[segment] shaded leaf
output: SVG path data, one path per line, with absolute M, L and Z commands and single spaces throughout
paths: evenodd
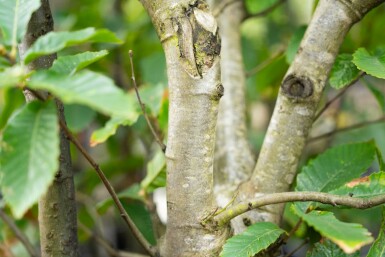
M 104 50 L 97 52 L 84 52 L 79 54 L 67 56 L 61 56 L 57 59 L 54 62 L 52 66 L 49 70 L 59 73 L 72 75 L 73 74 L 78 71 L 99 60 L 108 54 L 108 51 Z
M 26 211 L 44 194 L 53 180 L 58 169 L 59 147 L 59 139 L 58 135 L 59 129 L 55 105 L 51 102 L 42 103 L 40 102 L 32 102 L 27 105 L 12 117 L 5 128 L 1 145 L 1 151 L 0 160 L 1 168 L 0 172 L 1 182 L 1 187 L 4 198 L 11 208 L 12 212 L 16 218 L 21 218 Z
M 285 233 L 285 231 L 281 229 L 276 225 L 272 223 L 266 222 L 259 222 L 249 227 L 242 233 L 238 235 L 234 236 L 227 240 L 220 255 L 222 257 L 250 257 L 265 249 L 272 244 L 278 239 L 281 234 Z
M 353 55 L 353 63 L 361 70 L 372 76 L 380 78 L 385 79 L 385 49 L 379 49 L 374 53 L 373 54 L 368 52 L 365 48 L 360 48 L 356 50 L 356 51 Z
M 360 257 L 360 253 L 356 252 L 352 254 L 347 254 L 342 251 L 338 246 L 329 240 L 325 240 L 324 242 L 315 244 L 315 246 L 312 250 L 312 251 L 307 253 L 306 257 Z
M 158 150 L 152 160 L 148 163 L 147 168 L 147 173 L 146 177 L 142 180 L 141 185 L 141 186 L 144 190 L 148 192 L 152 192 L 154 190 L 159 187 L 165 187 L 166 185 L 166 161 L 164 153 L 160 150 Z
M 123 92 L 121 89 L 117 88 L 112 80 L 104 75 L 89 71 L 82 71 L 70 77 L 64 74 L 59 74 L 47 71 L 39 71 L 32 75 L 31 79 L 27 82 L 29 87 L 33 89 L 40 89 L 47 90 L 61 99 L 64 103 L 71 104 L 82 104 L 101 112 L 107 115 L 123 117 L 126 119 L 135 121 L 138 117 L 137 104 L 135 99 L 131 96 Z
M 360 72 L 352 61 L 353 60 L 353 56 L 349 54 L 342 54 L 338 55 L 335 62 L 330 75 L 329 82 L 332 87 L 336 89 L 340 89 L 350 84 L 359 77 L 360 73 Z
M 306 31 L 307 27 L 306 25 L 300 27 L 295 31 L 290 40 L 286 51 L 286 59 L 287 63 L 291 64 L 293 61 L 298 50 L 303 37 Z
M 43 36 L 39 37 L 36 41 L 28 50 L 25 54 L 24 64 L 27 64 L 40 56 L 45 55 L 51 54 L 59 51 L 67 47 L 87 43 L 96 42 L 117 43 L 121 43 L 121 40 L 116 37 L 111 31 L 104 29 L 87 28 L 85 29 L 72 32 L 50 32 Z
M 338 245 L 344 252 L 349 254 L 353 253 L 359 249 L 363 246 L 368 244 L 372 242 L 373 240 L 369 231 L 367 231 L 361 224 L 347 223 L 337 220 L 333 213 L 324 211 L 311 211 L 310 213 L 306 214 L 300 211 L 296 210 L 296 212 L 307 224 L 311 226 L 323 236 L 329 239 Z
M 383 218 L 379 234 L 377 238 L 370 249 L 368 253 L 367 257 L 385 257 L 385 207 L 383 207 L 382 211 L 383 215 L 382 213 Z
M 85 106 L 79 105 L 74 104 L 76 105 L 71 104 L 73 105 L 65 105 L 64 111 L 65 113 L 67 125 L 69 127 L 71 131 L 75 132 L 79 132 L 85 129 L 94 119 L 96 115 L 95 111 Z
M 33 12 L 39 8 L 41 3 L 40 0 L 0 0 L 0 27 L 2 32 L 3 42 L 7 45 L 17 46 L 17 43 L 23 38 L 25 34 L 27 29 L 27 25 Z
M 257 13 L 262 11 L 265 10 L 273 5 L 279 1 L 277 0 L 261 0 L 257 1 L 253 0 L 246 0 L 245 2 L 247 9 L 250 13 Z
M 105 126 L 93 132 L 90 139 L 90 144 L 91 146 L 95 146 L 106 141 L 109 137 L 115 134 L 119 126 L 127 126 L 131 125 L 137 121 L 138 115 L 137 115 L 135 119 L 128 119 L 120 117 L 114 117 L 109 120 L 105 125 Z
M 369 168 L 373 161 L 375 156 L 376 147 L 373 141 L 369 141 L 369 142 L 341 145 L 328 150 L 318 156 L 303 167 L 300 173 L 297 177 L 296 191 L 305 191 L 328 192 L 345 184 L 358 177 Z M 311 203 L 304 202 L 302 203 L 295 203 L 302 211 L 306 211 L 310 204 Z

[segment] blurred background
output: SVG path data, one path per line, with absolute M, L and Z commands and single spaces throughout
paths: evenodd
M 109 48 L 109 55 L 91 66 L 91 69 L 108 75 L 122 88 L 133 93 L 130 70 L 128 51 L 133 49 L 136 77 L 142 99 L 152 122 L 163 139 L 167 142 L 168 96 L 165 59 L 160 42 L 145 11 L 137 0 L 84 0 L 76 1 L 50 0 L 56 31 L 75 30 L 88 27 L 107 28 L 124 40 L 124 44 L 119 46 L 95 44 L 64 50 L 63 55 L 87 50 L 94 51 Z M 274 106 L 280 83 L 288 68 L 317 4 L 316 0 L 287 0 L 265 15 L 246 19 L 241 27 L 245 73 L 247 77 L 247 109 L 249 141 L 257 157 Z M 126 209 L 151 243 L 155 243 L 155 233 L 160 233 L 161 228 L 154 229 L 151 225 L 154 210 L 147 207 L 152 205 L 151 195 L 142 195 L 138 185 L 150 168 L 148 164 L 160 150 L 156 144 L 142 115 L 134 125 L 120 127 L 105 143 L 89 145 L 92 133 L 104 126 L 108 118 L 84 106 L 68 105 L 65 108 L 68 125 L 92 155 L 98 161 L 117 192 L 121 192 Z M 303 157 L 303 163 L 333 145 L 375 139 L 379 148 L 385 153 L 385 124 L 380 122 L 370 124 L 366 122 L 383 119 L 385 108 L 385 81 L 366 76 L 353 85 L 327 109 L 314 125 L 310 138 L 332 132 L 330 136 L 314 140 L 310 139 Z M 76 150 L 72 149 L 78 207 L 80 251 L 83 257 L 99 257 L 110 256 L 97 241 L 97 237 L 104 238 L 115 248 L 138 252 L 142 251 L 114 208 L 105 189 L 94 172 Z M 339 52 L 351 54 L 359 47 L 364 47 L 370 51 L 385 48 L 384 14 L 385 6 L 380 6 L 352 28 Z M 361 223 L 376 236 L 381 219 L 380 207 L 365 211 L 347 210 L 336 210 L 336 216 L 343 221 Z M 0 90 L 0 129 L 3 129 L 12 112 L 24 104 L 24 97 L 19 89 Z M 0 256 L 19 257 L 28 256 L 24 248 L 0 220 Z M 284 251 L 289 252 L 306 240 L 310 243 L 292 256 L 305 256 L 305 251 L 312 243 L 319 240 L 319 234 L 303 225 L 285 247 Z M 37 246 L 38 242 L 37 206 L 35 206 L 17 224 Z M 244 0 L 249 14 L 258 13 L 276 4 L 279 0 Z M 284 227 L 289 231 L 298 220 L 287 208 L 284 219 Z M 340 92 L 327 85 L 321 107 Z M 358 128 L 336 133 L 332 131 L 361 123 Z M 165 177 L 153 184 L 150 193 L 156 188 L 165 184 Z M 374 164 L 371 171 L 379 171 Z

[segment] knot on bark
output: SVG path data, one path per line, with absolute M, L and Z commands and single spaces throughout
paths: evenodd
M 293 74 L 289 74 L 284 80 L 281 86 L 282 91 L 287 98 L 298 99 L 304 99 L 312 95 L 314 90 L 313 87 L 313 83 L 308 77 L 302 76 L 297 76 Z

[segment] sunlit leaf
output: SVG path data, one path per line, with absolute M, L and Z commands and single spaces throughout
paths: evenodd
M 3 42 L 8 45 L 16 46 L 20 39 L 24 37 L 27 29 L 27 25 L 33 12 L 39 8 L 41 3 L 40 0 L 0 0 L 0 28 L 2 32 Z
M 368 244 L 372 242 L 373 238 L 368 230 L 366 230 L 363 226 L 359 224 L 349 223 L 342 222 L 335 218 L 334 214 L 330 212 L 322 211 L 311 211 L 310 213 L 306 214 L 300 211 L 296 210 L 296 212 L 307 224 L 311 226 L 323 236 L 329 239 L 338 245 L 344 252 L 349 254 L 353 253 L 359 249 L 363 246 Z
M 353 55 L 353 63 L 361 70 L 372 76 L 380 78 L 385 79 L 385 48 L 379 49 L 373 53 L 369 53 L 365 48 L 360 48 L 356 50 L 356 51 Z
M 0 73 L 0 88 L 11 87 L 17 86 L 26 76 L 22 67 L 17 65 L 12 67 L 6 68 L 2 71 Z
M 29 49 L 25 54 L 24 64 L 27 64 L 35 59 L 40 56 L 54 53 L 67 47 L 87 43 L 97 42 L 114 43 L 121 43 L 121 40 L 116 37 L 112 32 L 105 29 L 86 28 L 86 29 L 76 31 L 72 32 L 50 32 L 45 35 L 40 37 Z
M 147 191 L 150 192 L 159 187 L 163 187 L 166 186 L 166 173 L 165 169 L 166 165 L 166 161 L 164 153 L 160 150 L 158 150 L 156 154 L 150 162 L 148 163 L 147 168 L 147 173 L 146 177 L 142 180 L 141 185 L 142 188 Z
M 1 181 L 1 189 L 5 200 L 11 208 L 12 212 L 16 218 L 21 218 L 26 211 L 44 194 L 54 178 L 54 176 L 58 169 L 59 147 L 59 138 L 58 134 L 59 130 L 55 105 L 51 102 L 42 103 L 40 102 L 32 102 L 27 105 L 10 119 L 4 131 L 1 147 L 0 163 L 1 167 L 0 173 Z
M 272 244 L 278 239 L 281 234 L 285 233 L 285 231 L 281 229 L 276 225 L 272 223 L 266 222 L 259 222 L 247 228 L 247 230 L 240 234 L 234 236 L 227 240 L 220 255 L 222 257 L 250 257 L 265 249 Z
M 78 71 L 99 60 L 108 54 L 108 51 L 104 50 L 97 52 L 84 52 L 79 54 L 66 56 L 62 56 L 55 60 L 52 67 L 51 66 L 50 70 L 58 73 L 73 75 L 72 74 Z
M 125 93 L 120 89 L 116 87 L 113 81 L 109 78 L 101 74 L 84 70 L 72 76 L 68 76 L 64 74 L 59 74 L 47 71 L 40 71 L 34 74 L 28 82 L 28 86 L 33 89 L 42 89 L 50 92 L 59 98 L 65 103 L 70 104 L 82 104 L 107 115 L 122 117 L 131 120 L 136 120 L 138 115 L 136 100 L 131 96 Z

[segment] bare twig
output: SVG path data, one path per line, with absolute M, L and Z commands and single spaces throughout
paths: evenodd
M 284 242 L 286 242 L 291 236 L 295 235 L 293 234 L 298 230 L 301 225 L 303 221 L 303 220 L 304 219 L 300 218 L 293 228 L 290 231 L 287 235 L 286 237 L 285 235 Z
M 322 114 L 334 101 L 338 99 L 353 85 L 365 75 L 367 73 L 361 72 L 356 79 L 351 82 L 342 89 L 339 93 L 326 103 L 324 107 L 317 113 L 314 119 L 315 122 Z
M 3 221 L 12 231 L 15 235 L 20 241 L 24 246 L 30 255 L 32 257 L 38 257 L 40 256 L 29 240 L 17 226 L 13 220 L 5 213 L 3 209 L 0 209 L 0 217 Z
M 61 127 L 69 139 L 76 147 L 87 160 L 97 173 L 106 188 L 111 196 L 120 213 L 120 214 L 123 219 L 127 224 L 133 233 L 136 238 L 139 242 L 151 256 L 158 256 L 157 249 L 154 247 L 147 241 L 126 212 L 116 193 L 114 189 L 99 166 L 79 142 L 72 134 L 66 125 L 63 121 L 59 120 Z
M 103 238 L 95 233 L 82 223 L 79 220 L 78 223 L 79 228 L 89 236 L 94 238 L 97 242 L 99 244 L 103 247 L 110 256 L 115 257 L 147 257 L 147 256 L 135 253 L 132 253 L 120 251 L 112 247 L 109 242 L 108 242 Z
M 129 50 L 129 54 L 131 67 L 131 78 L 133 82 L 134 87 L 138 101 L 142 110 L 143 114 L 150 129 L 157 143 L 158 143 L 164 153 L 166 150 L 166 146 L 162 141 L 159 136 L 156 132 L 152 125 L 150 120 L 148 116 L 146 110 L 145 105 L 142 101 L 139 92 L 136 82 L 135 74 L 134 72 L 133 55 L 133 51 L 131 50 Z
M 278 0 L 278 1 L 269 7 L 264 10 L 261 11 L 256 13 L 251 13 L 245 16 L 244 20 L 251 18 L 254 18 L 264 16 L 268 14 L 287 1 L 285 0 Z
M 315 137 L 308 139 L 308 143 L 321 139 L 327 137 L 334 135 L 339 133 L 348 131 L 364 127 L 365 126 L 371 125 L 379 123 L 385 122 L 385 116 L 382 117 L 376 120 L 363 122 L 350 126 L 332 131 Z
M 300 201 L 301 202 L 311 201 L 318 202 L 335 206 L 343 206 L 361 209 L 367 209 L 385 203 L 385 194 L 368 198 L 356 198 L 348 196 L 335 195 L 321 192 L 283 192 L 279 193 L 267 194 L 246 203 L 240 203 L 217 215 L 211 218 L 214 226 L 222 226 L 228 223 L 232 219 L 239 215 L 256 208 L 268 205 L 275 204 Z
M 294 249 L 289 253 L 284 256 L 285 257 L 289 257 L 291 256 L 299 250 L 308 243 L 308 239 L 307 239 L 303 242 L 299 245 L 299 246 Z
M 248 77 L 249 77 L 259 72 L 275 61 L 275 60 L 283 55 L 285 51 L 285 47 L 280 47 L 271 57 L 266 60 L 265 60 L 257 66 L 252 69 L 248 71 L 246 71 L 245 76 Z

